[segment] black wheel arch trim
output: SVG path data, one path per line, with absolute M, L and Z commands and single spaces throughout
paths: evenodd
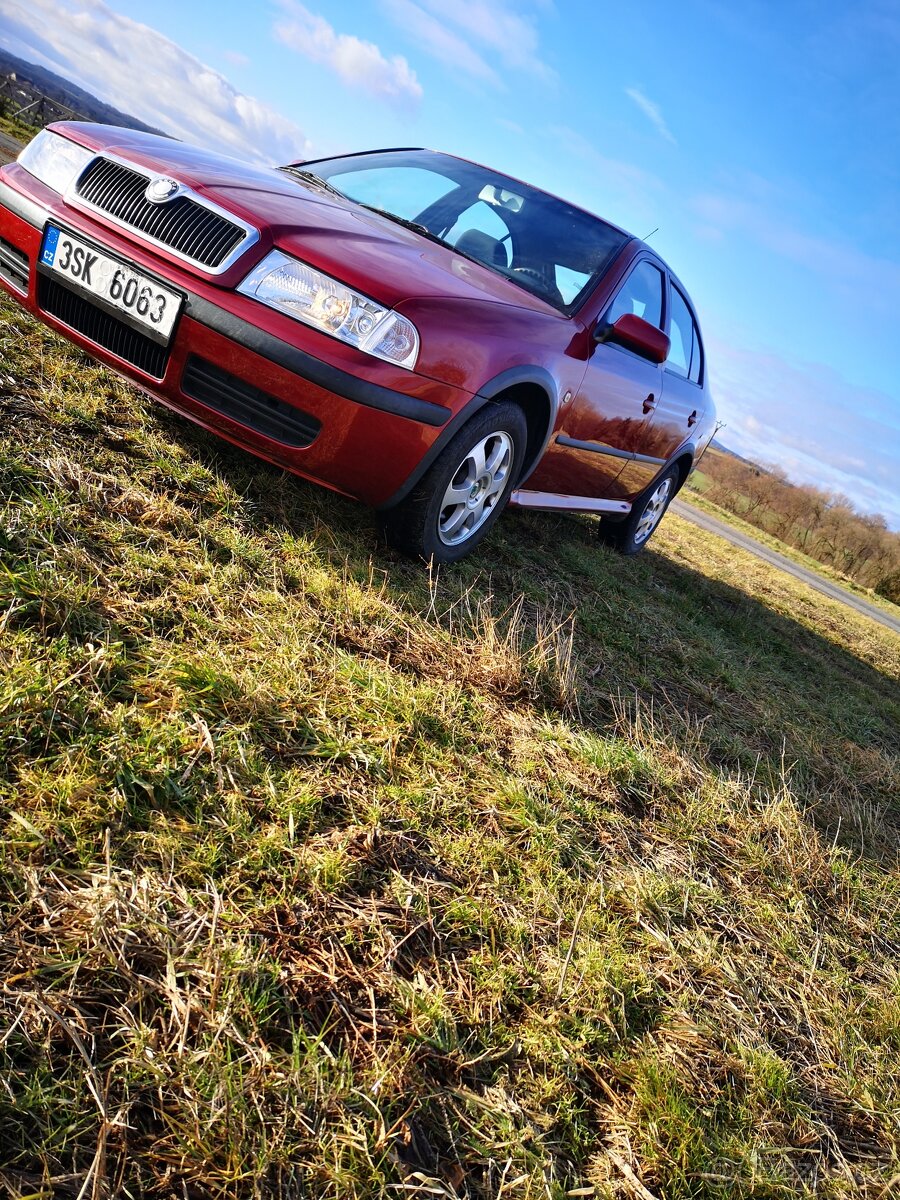
M 697 460 L 696 445 L 694 442 L 682 444 L 678 449 L 666 462 L 666 467 L 674 465 L 684 458 L 689 458 L 690 462 L 690 466 L 679 486 L 678 491 L 683 486 L 690 474 L 693 467 Z
M 537 385 L 546 393 L 554 416 L 558 403 L 558 392 L 557 383 L 549 371 L 539 366 L 516 366 L 503 371 L 479 388 L 477 395 L 485 399 L 492 399 L 518 385 L 528 384 Z
M 397 491 L 378 507 L 378 511 L 388 511 L 404 500 L 421 479 L 451 439 L 467 421 L 484 407 L 517 385 L 529 384 L 538 386 L 546 394 L 550 409 L 550 418 L 543 443 L 526 473 L 539 461 L 552 435 L 559 403 L 557 385 L 551 374 L 545 368 L 521 366 L 508 369 L 500 373 L 487 382 L 445 426 L 421 460 Z M 522 478 L 516 481 L 516 486 L 520 485 L 527 476 L 523 474 Z
M 682 459 L 689 458 L 692 466 L 696 459 L 696 445 L 692 442 L 683 444 L 677 451 L 666 460 L 652 459 L 647 459 L 643 461 L 657 462 L 661 463 L 660 468 L 639 495 L 634 499 L 632 507 L 636 506 L 641 498 L 651 491 L 655 487 L 662 476 Z M 608 524 L 618 524 L 627 518 L 629 514 L 621 515 L 617 514 L 603 515 L 603 521 Z M 676 490 L 677 495 L 690 473 L 689 469 Z M 632 455 L 623 455 L 631 460 Z
M 641 497 L 654 488 L 662 477 L 681 460 L 686 458 L 690 459 L 691 466 L 686 473 L 676 489 L 676 495 L 688 477 L 696 457 L 696 448 L 693 442 L 683 444 L 667 459 L 663 461 L 663 464 L 653 477 L 650 482 L 641 493 Z

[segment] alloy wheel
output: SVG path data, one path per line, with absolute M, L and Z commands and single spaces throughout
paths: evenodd
M 454 473 L 442 499 L 438 520 L 438 533 L 441 541 L 448 546 L 457 546 L 469 539 L 485 522 L 502 495 L 515 457 L 515 449 L 512 438 L 506 432 L 498 431 L 489 434 L 470 449 Z
M 637 524 L 633 537 L 634 543 L 638 546 L 647 540 L 663 516 L 672 492 L 673 482 L 670 477 L 661 481 L 648 500 Z

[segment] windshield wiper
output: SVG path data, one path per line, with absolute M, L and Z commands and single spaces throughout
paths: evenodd
M 282 171 L 298 179 L 302 182 L 318 188 L 326 193 L 334 195 L 346 200 L 348 197 L 342 192 L 327 181 L 310 171 L 290 166 L 278 168 Z
M 388 210 L 376 206 L 358 202 L 361 207 L 385 217 L 392 221 L 416 232 L 432 240 L 446 245 L 442 238 L 435 234 L 421 223 L 400 216 Z
M 380 207 L 353 200 L 328 182 L 312 172 L 288 166 L 279 169 L 298 178 L 303 182 L 319 187 L 328 193 L 350 201 L 369 211 L 373 212 L 421 235 L 435 243 L 441 245 L 482 266 L 486 265 L 480 260 L 459 249 L 452 243 L 435 233 L 419 222 L 406 218 Z
M 360 203 L 360 206 L 385 217 L 392 221 L 416 232 L 435 243 L 450 249 L 461 256 L 482 266 L 488 265 L 481 260 L 460 249 L 455 245 L 418 222 L 408 219 L 376 206 Z
M 291 166 L 278 168 L 303 182 L 319 188 L 327 193 L 358 204 L 361 207 L 385 217 L 394 222 L 414 231 L 431 240 L 452 249 L 452 245 L 420 223 L 400 216 L 388 210 L 372 205 L 353 200 L 330 183 L 312 172 Z

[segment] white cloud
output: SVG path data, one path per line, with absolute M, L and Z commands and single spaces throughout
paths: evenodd
M 636 164 L 602 154 L 591 140 L 569 126 L 555 124 L 540 132 L 552 139 L 554 156 L 565 160 L 568 169 L 577 175 L 581 183 L 578 196 L 570 188 L 567 194 L 575 202 L 640 236 L 660 223 L 661 214 L 671 202 L 664 184 L 660 178 Z
M 793 479 L 845 494 L 862 511 L 883 513 L 892 527 L 900 529 L 900 489 L 896 465 L 900 458 L 900 421 L 887 394 L 850 383 L 837 372 L 823 365 L 788 360 L 775 353 L 740 349 L 707 336 L 713 391 L 719 416 L 727 425 L 719 436 L 725 445 L 759 462 L 781 464 Z
M 813 196 L 744 170 L 732 170 L 718 189 L 689 198 L 688 211 L 698 222 L 693 231 L 712 262 L 719 253 L 754 253 L 769 288 L 764 315 L 771 332 L 782 335 L 787 347 L 781 351 L 740 349 L 738 337 L 717 338 L 709 334 L 719 315 L 709 307 L 706 325 L 713 393 L 721 419 L 728 424 L 721 436 L 726 445 L 758 461 L 779 464 L 796 480 L 846 494 L 862 511 L 882 513 L 894 528 L 900 528 L 900 415 L 895 394 L 859 384 L 832 366 L 810 361 L 821 353 L 837 364 L 845 357 L 844 371 L 889 379 L 880 368 L 900 308 L 900 264 L 851 244 L 852 227 L 832 238 L 806 232 L 791 211 L 815 214 Z M 745 321 L 757 302 L 751 291 L 741 301 Z M 814 330 L 812 338 L 805 332 L 804 321 Z
M 870 307 L 895 314 L 900 295 L 900 263 L 866 253 L 848 242 L 808 234 L 792 226 L 781 212 L 769 212 L 764 204 L 732 194 L 710 192 L 695 196 L 691 203 L 692 211 L 703 221 L 703 228 L 716 230 L 720 233 L 731 231 L 752 237 L 756 242 L 785 259 L 823 278 L 843 299 L 856 306 L 862 297 Z
M 666 122 L 658 105 L 652 101 L 637 88 L 626 88 L 626 94 L 637 106 L 651 122 L 661 137 L 673 144 L 677 143 Z
M 457 72 L 461 72 L 480 82 L 503 89 L 505 75 L 510 70 L 526 72 L 546 81 L 555 80 L 555 73 L 540 59 L 538 33 L 534 21 L 502 0 L 467 0 L 463 3 L 447 4 L 445 0 L 381 0 L 381 7 L 400 29 L 429 54 Z
M 524 136 L 526 132 L 523 126 L 516 122 L 499 116 L 496 120 L 497 125 L 511 133 L 520 136 Z
M 381 6 L 398 27 L 427 53 L 456 72 L 461 72 L 477 80 L 498 87 L 502 86 L 500 77 L 482 56 L 460 35 L 447 27 L 446 20 L 438 19 L 411 0 L 382 0 Z
M 452 22 L 481 46 L 499 58 L 504 65 L 529 72 L 541 77 L 549 78 L 554 74 L 539 57 L 539 40 L 535 25 L 529 18 L 498 0 L 472 0 L 454 5 L 447 5 L 444 0 L 423 0 L 424 4 L 436 15 Z
M 109 8 L 102 0 L 3 0 L 6 48 L 29 61 L 36 62 L 79 84 L 102 100 L 160 130 L 245 159 L 284 162 L 310 156 L 310 145 L 301 130 L 292 122 L 262 102 L 237 90 L 227 79 L 157 31 Z
M 337 32 L 325 19 L 294 0 L 282 0 L 282 7 L 288 15 L 275 25 L 275 34 L 280 42 L 311 60 L 329 68 L 348 86 L 360 88 L 379 98 L 402 107 L 414 105 L 421 99 L 423 92 L 415 74 L 404 57 L 397 55 L 387 59 L 376 44 L 364 41 L 353 35 Z

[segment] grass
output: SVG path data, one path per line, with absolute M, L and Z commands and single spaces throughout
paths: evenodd
M 11 1197 L 605 1197 L 886 1197 L 897 1184 L 900 1041 L 898 837 L 900 638 L 674 516 L 639 560 L 624 560 L 602 546 L 589 519 L 511 512 L 479 555 L 437 577 L 378 548 L 368 512 L 234 451 L 136 393 L 2 300 L 0 391 L 0 1184 Z
M 708 490 L 712 483 L 712 478 L 699 467 L 695 467 L 689 476 L 687 485 L 691 491 L 703 494 Z

